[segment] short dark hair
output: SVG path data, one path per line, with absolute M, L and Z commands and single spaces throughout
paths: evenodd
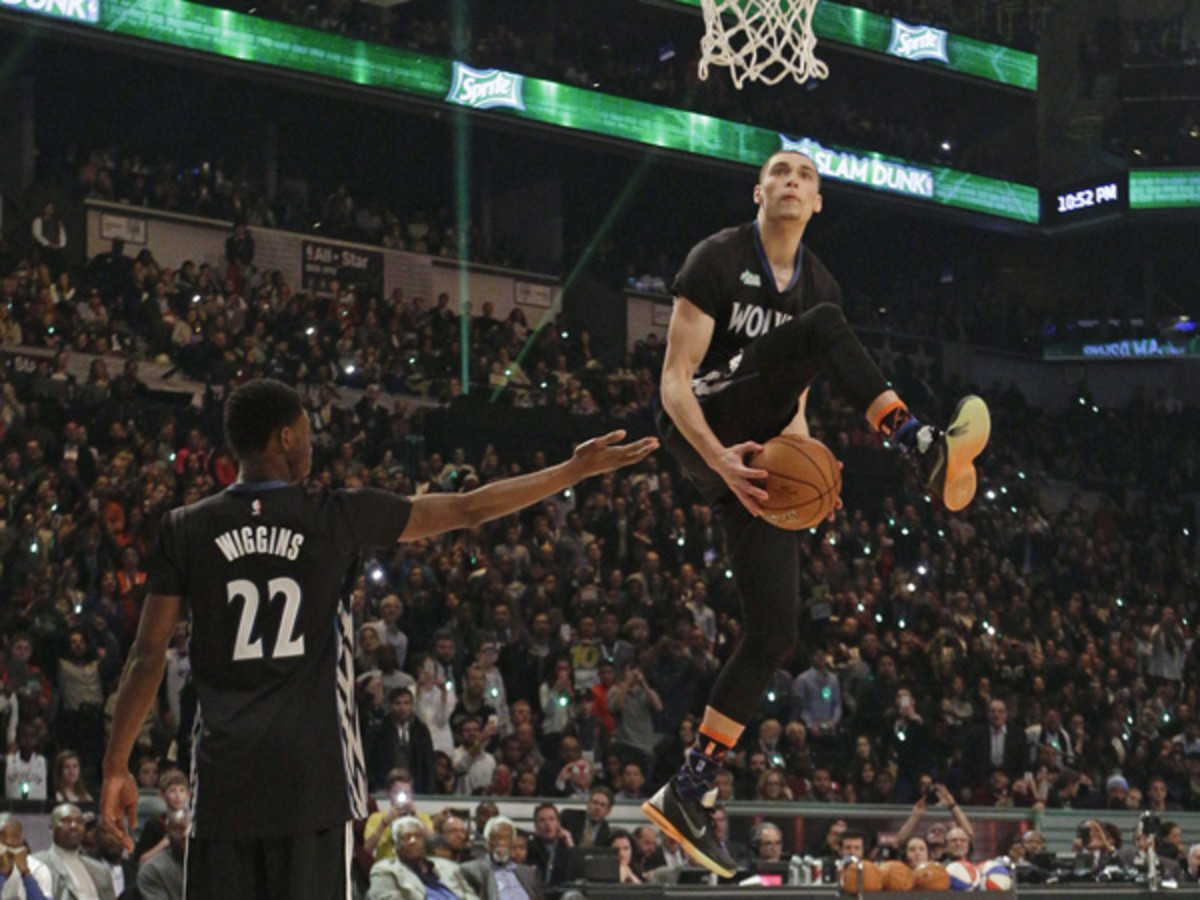
M 406 695 L 411 699 L 415 699 L 412 690 L 407 687 L 399 687 L 394 689 L 389 693 L 388 698 L 389 704 L 393 704 L 400 696 Z
M 262 452 L 266 447 L 272 435 L 283 427 L 293 424 L 303 413 L 303 406 L 299 395 L 292 387 L 273 379 L 255 379 L 240 386 L 231 393 L 226 402 L 223 422 L 226 439 L 239 459 Z
M 555 812 L 556 818 L 559 816 L 559 812 L 554 803 L 546 801 L 537 805 L 534 810 L 533 819 L 536 822 L 538 816 L 542 810 L 549 809 Z

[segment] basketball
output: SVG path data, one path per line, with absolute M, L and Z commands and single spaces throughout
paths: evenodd
M 915 889 L 929 891 L 948 890 L 952 884 L 945 868 L 940 863 L 932 862 L 926 862 L 917 867 L 914 873 Z
M 906 864 L 898 860 L 890 860 L 880 865 L 882 876 L 882 889 L 886 891 L 908 891 L 913 889 L 916 880 L 914 871 Z
M 814 527 L 827 517 L 834 508 L 841 490 L 841 467 L 831 451 L 818 440 L 794 435 L 781 435 L 766 442 L 762 451 L 753 458 L 751 465 L 769 471 L 765 488 L 769 497 L 762 505 L 763 519 L 781 529 L 798 530 Z
M 883 886 L 883 878 L 879 868 L 869 861 L 863 861 L 862 865 L 863 873 L 863 892 L 869 892 L 880 891 Z M 842 870 L 842 886 L 844 892 L 854 894 L 859 893 L 858 880 L 858 872 L 856 864 L 846 864 Z
M 979 890 L 981 883 L 980 872 L 973 864 L 966 860 L 957 860 L 946 865 L 946 872 L 949 877 L 951 890 L 960 891 L 974 891 Z
M 996 859 L 985 862 L 981 868 L 981 874 L 984 890 L 993 891 L 1008 891 L 1012 889 L 1013 882 L 1011 870 L 1003 860 Z

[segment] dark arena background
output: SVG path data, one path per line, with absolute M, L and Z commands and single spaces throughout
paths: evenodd
M 227 487 L 238 473 L 219 424 L 226 392 L 253 376 L 274 376 L 301 390 L 314 430 L 314 482 L 414 494 L 462 491 L 565 459 L 577 442 L 617 427 L 652 434 L 674 276 L 694 243 L 752 216 L 757 167 L 775 150 L 799 146 L 819 165 L 824 206 L 804 240 L 842 284 L 847 319 L 916 412 L 941 422 L 964 391 L 987 398 L 994 422 L 974 504 L 950 515 L 823 379 L 807 401 L 809 427 L 844 463 L 843 509 L 804 536 L 799 649 L 760 699 L 718 785 L 725 840 L 741 871 L 719 884 L 641 817 L 638 805 L 680 766 L 716 675 L 738 642 L 743 618 L 721 523 L 665 451 L 496 523 L 370 553 L 347 589 L 355 626 L 357 710 L 374 812 L 354 827 L 354 896 L 420 896 L 371 892 L 371 869 L 397 857 L 390 826 L 400 812 L 421 819 L 430 858 L 487 860 L 482 827 L 497 811 L 517 823 L 516 861 L 533 866 L 536 881 L 504 896 L 628 897 L 835 894 L 854 855 L 918 894 L 910 864 L 940 859 L 958 888 L 1015 890 L 1032 897 L 1196 892 L 1200 868 L 1200 336 L 1200 3 L 1177 0 L 821 0 L 813 20 L 828 79 L 735 88 L 725 67 L 697 76 L 704 22 L 698 0 L 315 0 L 143 0 L 3 0 L 0 9 L 0 714 L 6 737 L 4 793 L 32 854 L 51 849 L 50 809 L 68 799 L 85 813 L 84 849 L 133 897 L 180 896 L 137 874 L 168 846 L 159 820 L 188 765 L 195 702 L 183 626 L 133 759 L 149 834 L 125 857 L 95 828 L 102 756 L 115 688 L 145 593 L 145 562 L 164 512 Z M 408 686 L 426 738 L 397 749 L 390 692 Z

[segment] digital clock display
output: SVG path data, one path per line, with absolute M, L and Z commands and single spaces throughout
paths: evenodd
M 1077 183 L 1064 189 L 1043 190 L 1043 222 L 1090 217 L 1088 215 L 1106 215 L 1128 208 L 1127 177 L 1123 174 L 1118 177 L 1112 177 L 1102 180 L 1097 179 L 1081 184 Z
M 1062 214 L 1120 202 L 1120 187 L 1115 181 L 1109 183 L 1057 195 L 1057 211 Z

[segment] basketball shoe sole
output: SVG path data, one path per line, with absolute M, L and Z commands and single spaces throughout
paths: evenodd
M 736 871 L 736 864 L 721 847 L 717 840 L 711 810 L 699 801 L 690 801 L 680 798 L 674 789 L 672 779 L 640 807 L 643 814 L 666 834 L 678 842 L 690 858 L 699 865 L 723 878 L 732 878 Z
M 936 448 L 938 455 L 928 483 L 930 488 L 939 493 L 945 507 L 953 513 L 968 506 L 976 494 L 977 476 L 974 461 L 984 450 L 990 437 L 990 415 L 986 402 L 978 396 L 968 395 L 960 401 Z

